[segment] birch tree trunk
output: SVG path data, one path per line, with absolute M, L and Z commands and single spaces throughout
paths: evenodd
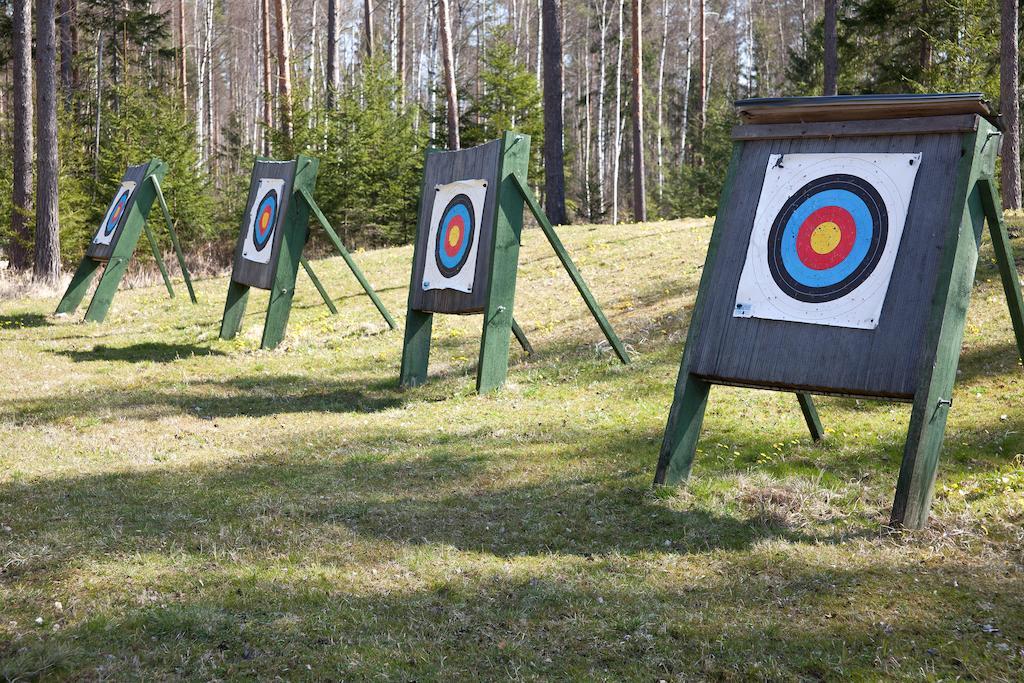
M 448 146 L 452 151 L 460 148 L 458 101 L 456 87 L 454 57 L 451 36 L 451 26 L 448 0 L 438 0 L 438 21 L 443 65 L 445 73 L 448 139 Z
M 1003 207 L 1009 209 L 1021 209 L 1020 134 L 1019 66 L 1018 45 L 1018 0 L 1001 0 L 1000 90 L 1001 110 L 1004 119 L 1005 131 L 1003 140 L 1001 178 Z
M 622 130 L 623 124 L 621 108 L 621 94 L 624 33 L 624 0 L 618 0 L 618 36 L 615 91 L 614 142 L 612 181 L 611 189 L 612 195 L 612 224 L 618 224 L 618 196 L 620 161 L 622 142 Z
M 58 281 L 60 274 L 60 257 L 58 183 L 59 162 L 58 157 L 57 122 L 55 0 L 37 0 L 36 76 L 37 84 L 37 98 L 36 105 L 38 141 L 37 156 L 36 220 L 35 243 L 34 276 L 36 280 L 52 284 Z
M 542 29 L 543 33 L 544 127 L 545 210 L 550 221 L 556 226 L 568 223 L 565 205 L 564 151 L 562 138 L 563 124 L 561 104 L 563 85 L 561 32 L 557 0 L 543 0 Z
M 11 225 L 13 237 L 7 247 L 11 267 L 20 270 L 28 269 L 32 261 L 31 244 L 32 240 L 30 216 L 33 179 L 33 150 L 32 55 L 32 3 L 28 1 L 14 2 L 12 17 L 13 125 L 13 180 Z
M 656 96 L 657 104 L 656 142 L 657 166 L 657 192 L 659 203 L 663 196 L 664 175 L 663 168 L 664 163 L 663 148 L 663 100 L 665 65 L 667 48 L 668 18 L 668 0 L 663 0 L 662 11 L 662 37 L 659 56 L 659 65 Z
M 276 18 L 276 31 L 278 67 L 278 94 L 280 109 L 280 118 L 281 130 L 286 139 L 290 142 L 293 136 L 292 115 L 290 49 L 289 40 L 290 25 L 287 0 L 275 0 Z
M 837 10 L 838 0 L 824 0 L 824 95 L 828 96 L 837 95 L 838 58 L 837 53 Z
M 707 65 L 706 42 L 706 11 L 705 0 L 698 0 L 698 8 L 699 14 L 698 25 L 700 85 L 699 112 L 699 141 L 703 141 L 703 133 L 707 117 L 708 72 Z
M 632 0 L 632 68 L 633 90 L 632 116 L 633 122 L 633 195 L 634 220 L 640 222 L 647 221 L 646 206 L 643 117 L 643 84 L 642 61 L 642 11 L 641 0 Z
M 691 85 L 692 81 L 692 0 L 687 0 L 686 60 L 682 100 L 683 108 L 680 129 L 680 144 L 679 149 L 680 159 L 685 161 L 689 122 Z
M 605 210 L 605 182 L 607 177 L 606 146 L 605 104 L 607 69 L 607 53 L 606 40 L 609 21 L 607 12 L 608 0 L 601 0 L 601 5 L 599 19 L 599 48 L 597 122 L 597 164 L 598 182 L 597 193 L 598 213 L 603 217 Z

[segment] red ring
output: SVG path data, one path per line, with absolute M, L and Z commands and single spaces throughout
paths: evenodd
M 446 254 L 450 257 L 454 257 L 458 252 L 465 237 L 465 226 L 464 221 L 461 216 L 455 215 L 445 227 L 443 238 L 443 243 Z M 448 237 L 453 226 L 459 227 L 460 231 L 459 240 L 456 244 L 452 245 Z
M 842 262 L 851 252 L 856 239 L 856 222 L 850 213 L 843 207 L 833 205 L 820 208 L 809 215 L 799 228 L 796 241 L 797 254 L 801 262 L 807 267 L 814 270 L 825 270 L 833 267 Z M 815 229 L 824 222 L 832 222 L 838 226 L 841 234 L 840 241 L 832 251 L 824 254 L 817 253 L 811 246 L 811 237 Z

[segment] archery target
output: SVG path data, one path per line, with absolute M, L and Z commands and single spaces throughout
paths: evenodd
M 133 181 L 123 181 L 106 213 L 98 231 L 94 237 L 93 243 L 109 245 L 128 212 L 129 204 L 137 184 Z
M 242 252 L 243 258 L 258 263 L 268 264 L 273 250 L 274 235 L 279 221 L 282 198 L 285 183 L 284 179 L 260 178 L 255 198 L 248 213 L 247 230 Z
M 475 276 L 481 219 L 486 196 L 487 184 L 485 180 L 464 180 L 436 187 L 425 254 L 423 290 L 438 289 L 451 289 L 468 293 L 472 292 Z
M 902 237 L 914 183 L 921 160 L 921 154 L 770 154 L 737 293 L 733 317 L 749 317 L 864 329 L 876 329 Z

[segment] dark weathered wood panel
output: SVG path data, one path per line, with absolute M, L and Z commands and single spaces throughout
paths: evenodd
M 945 236 L 955 173 L 962 149 L 961 134 L 931 134 L 914 136 L 744 141 L 740 162 L 741 170 L 729 204 L 719 209 L 726 213 L 715 272 L 711 274 L 699 332 L 694 342 L 692 373 L 705 378 L 744 385 L 850 395 L 911 398 L 919 382 L 920 354 Z M 872 331 L 750 318 L 734 318 L 732 313 L 769 154 L 777 153 L 820 153 L 824 152 L 901 153 L 919 152 L 923 155 L 900 247 L 878 327 Z
M 978 124 L 978 117 L 974 115 L 951 115 L 920 118 L 907 118 L 880 120 L 864 120 L 835 122 L 789 123 L 746 125 L 735 126 L 731 137 L 735 140 L 756 140 L 790 138 L 875 137 L 885 135 L 911 135 L 949 133 L 965 133 L 977 130 Z
M 498 171 L 501 159 L 501 140 L 496 140 L 470 149 L 432 153 L 427 157 L 421 201 L 417 225 L 417 246 L 412 279 L 411 308 L 415 310 L 443 313 L 465 314 L 482 312 L 486 301 L 490 274 L 489 259 L 491 254 L 495 220 L 495 195 L 498 185 Z M 487 181 L 487 191 L 484 210 L 479 229 L 477 258 L 473 292 L 467 293 L 451 290 L 421 290 L 425 261 L 434 252 L 426 242 L 429 236 L 431 216 L 435 194 L 434 186 L 469 179 L 481 179 Z
M 241 227 L 236 246 L 232 276 L 232 280 L 239 283 L 266 290 L 272 287 L 277 268 L 284 226 L 293 197 L 293 184 L 296 164 L 294 160 L 284 162 L 265 160 L 257 160 L 254 164 L 248 197 L 240 222 Z M 242 249 L 246 234 L 248 218 L 261 178 L 283 179 L 285 183 L 282 195 L 277 226 L 274 233 L 271 257 L 267 264 L 258 263 L 242 258 Z
M 109 245 L 97 243 L 91 241 L 87 249 L 86 255 L 93 259 L 103 261 L 109 260 L 115 249 L 142 188 L 143 183 L 149 169 L 150 162 L 128 167 L 121 181 L 134 181 L 136 186 L 117 227 Z M 149 207 L 141 207 L 144 212 L 144 216 L 148 215 Z M 112 196 L 104 208 L 104 217 L 110 201 L 114 201 Z M 153 197 L 150 197 L 150 205 Z M 100 226 L 96 226 L 97 231 Z

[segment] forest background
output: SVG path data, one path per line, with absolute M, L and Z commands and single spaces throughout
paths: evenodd
M 0 242 L 11 267 L 51 280 L 81 256 L 126 167 L 158 156 L 171 164 L 164 188 L 187 251 L 226 265 L 239 228 L 252 161 L 257 156 L 290 158 L 301 151 L 322 159 L 316 199 L 349 246 L 368 247 L 406 243 L 413 238 L 423 156 L 428 146 L 472 146 L 512 128 L 533 136 L 531 178 L 554 222 L 621 222 L 713 214 L 730 153 L 735 99 L 785 95 L 978 91 L 1003 108 L 1009 126 L 1004 155 L 1004 205 L 1020 207 L 1017 41 L 1019 9 L 1016 1 L 943 0 L 479 0 L 0 0 L 0 217 Z

